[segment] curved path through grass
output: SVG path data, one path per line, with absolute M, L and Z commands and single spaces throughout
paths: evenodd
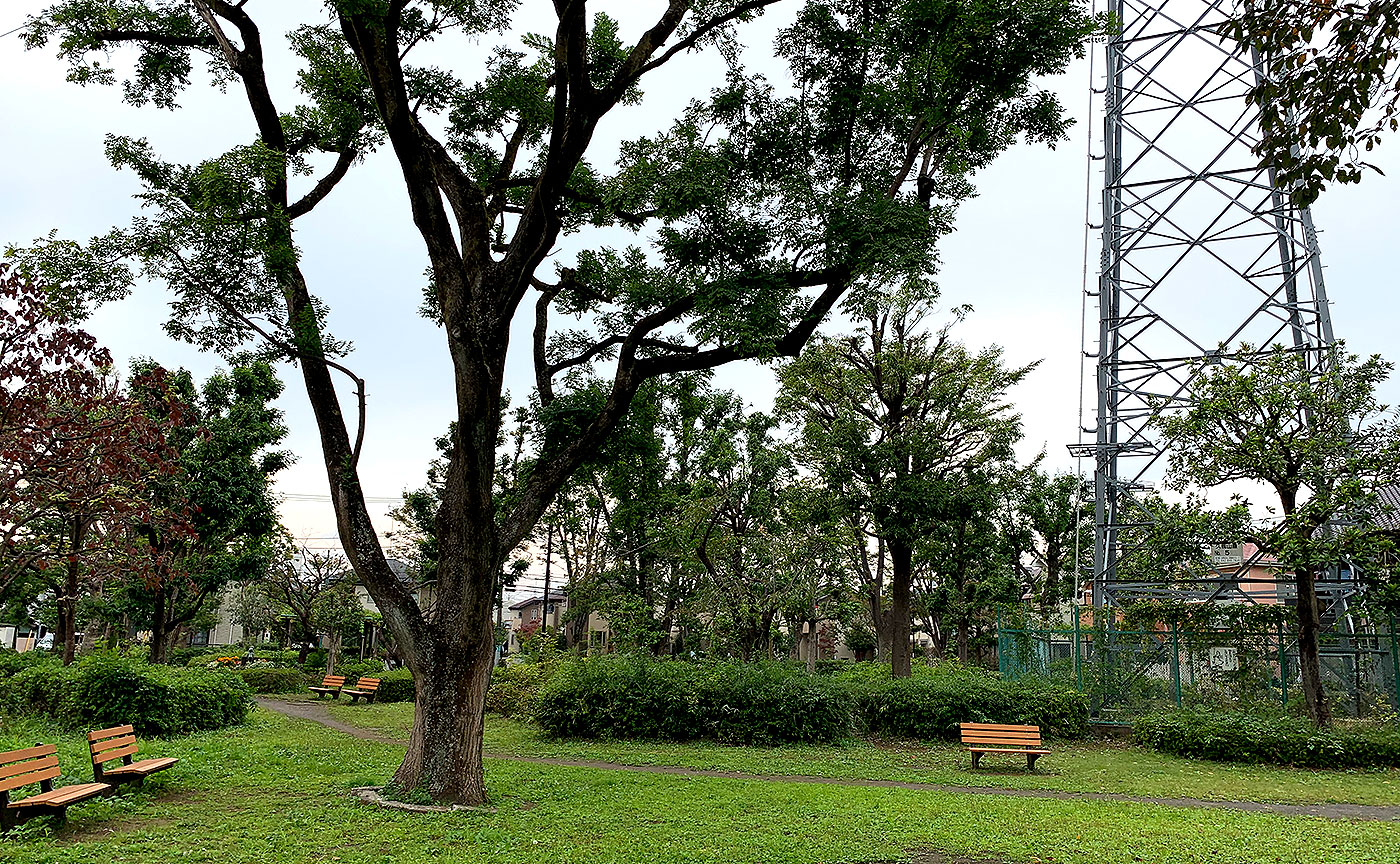
M 771 782 L 806 783 L 889 788 L 1016 797 L 1125 802 L 1175 807 L 1208 808 L 1298 816 L 1373 821 L 1400 822 L 1400 805 L 1361 804 L 1336 802 L 1303 804 L 1262 801 L 1219 800 L 1190 797 L 1159 797 L 1066 789 L 947 784 L 871 777 L 840 777 L 785 773 L 778 774 L 659 764 L 632 764 L 600 760 L 508 753 L 488 752 L 488 758 L 554 766 L 667 774 L 679 776 L 761 780 Z M 398 735 L 340 719 L 371 718 L 366 706 L 357 712 L 356 707 L 300 700 L 296 701 L 260 698 L 259 702 L 263 707 L 288 716 L 313 721 L 353 737 L 385 743 L 402 744 L 404 737 L 400 729 Z

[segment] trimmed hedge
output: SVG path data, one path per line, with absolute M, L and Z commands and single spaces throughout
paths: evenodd
M 602 657 L 566 664 L 541 688 L 534 718 L 547 732 L 559 736 L 591 738 L 632 738 L 678 740 L 709 739 L 725 743 L 832 742 L 849 736 L 851 700 L 845 690 L 834 682 L 779 664 L 722 663 L 711 665 L 653 661 L 636 657 Z
M 1134 723 L 1134 739 L 1142 745 L 1178 756 L 1228 762 L 1287 765 L 1316 768 L 1341 769 L 1375 767 L 1400 767 L 1400 729 L 1366 727 L 1320 730 L 1307 720 L 1277 715 L 1260 715 L 1183 710 L 1144 715 Z
M 385 672 L 379 675 L 380 683 L 374 698 L 374 702 L 393 702 L 414 701 L 416 694 L 414 680 L 410 671 L 406 667 Z
M 245 683 L 253 693 L 264 694 L 283 694 L 304 692 L 309 683 L 307 677 L 298 669 L 272 667 L 274 668 L 253 668 L 237 670 L 237 674 Z
M 960 722 L 982 722 L 1039 725 L 1043 735 L 1053 738 L 1079 739 L 1088 736 L 1089 703 L 1086 696 L 1076 690 L 1026 682 L 1006 682 L 988 671 L 949 663 L 938 667 L 922 667 L 913 679 L 890 679 L 887 668 L 881 676 L 840 676 L 851 683 L 857 724 L 868 735 L 922 740 L 958 738 Z
M 833 742 L 858 732 L 875 736 L 926 739 L 956 739 L 960 722 L 1026 723 L 1040 726 L 1048 738 L 1082 738 L 1088 735 L 1088 703 L 1084 695 L 1071 689 L 1002 681 L 990 672 L 951 664 L 921 668 L 913 679 L 891 680 L 887 667 L 867 663 L 814 676 L 790 664 L 695 664 L 630 657 L 602 657 L 566 664 L 541 687 L 534 718 L 547 732 L 562 737 L 686 740 L 707 739 L 728 743 Z
M 334 674 L 346 677 L 348 682 L 356 681 L 362 677 L 380 678 L 387 670 L 383 661 L 374 659 L 361 660 L 357 658 L 350 659 L 343 659 L 336 664 Z
M 211 670 L 176 669 L 113 655 L 94 654 L 69 667 L 53 664 L 37 665 L 0 681 L 0 707 L 11 713 L 46 716 L 70 727 L 98 728 L 131 723 L 140 735 L 165 736 L 226 727 L 244 722 L 252 703 L 249 686 L 238 676 Z

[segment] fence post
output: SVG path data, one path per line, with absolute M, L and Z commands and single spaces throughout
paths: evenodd
M 1179 645 L 1178 626 L 1176 621 L 1172 621 L 1172 643 L 1173 647 L 1172 660 L 1172 669 L 1175 699 L 1175 703 L 1177 710 L 1182 707 L 1180 674 L 1179 659 Z
M 1390 631 L 1392 674 L 1392 698 L 1397 710 L 1400 711 L 1400 641 L 1397 637 L 1395 617 L 1393 613 L 1390 617 Z
M 1278 626 L 1279 641 L 1278 650 L 1280 669 L 1281 693 L 1281 704 L 1286 708 L 1288 697 L 1288 675 L 1285 628 L 1282 622 Z

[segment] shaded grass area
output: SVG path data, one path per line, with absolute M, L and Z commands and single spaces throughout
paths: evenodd
M 852 741 L 836 746 L 739 747 L 705 743 L 558 740 L 527 724 L 488 714 L 485 745 L 490 753 L 729 771 L 765 775 L 803 775 L 844 779 L 893 780 L 959 786 L 984 786 L 1112 793 L 1159 798 L 1193 797 L 1209 800 L 1312 804 L 1317 803 L 1400 804 L 1400 770 L 1327 771 L 1230 764 L 1179 758 L 1125 744 L 1052 742 L 1052 754 L 1039 760 L 1035 773 L 1026 773 L 1024 757 L 988 755 L 983 761 L 984 768 L 971 772 L 969 754 L 956 744 L 882 743 Z M 392 703 L 366 706 L 331 705 L 331 713 L 342 722 L 405 740 L 412 721 L 412 703 Z
M 653 775 L 492 761 L 487 780 L 497 812 L 414 815 L 384 811 L 351 802 L 347 789 L 383 780 L 399 759 L 397 747 L 349 738 L 322 727 L 258 711 L 247 727 L 151 744 L 150 751 L 186 760 L 145 794 L 73 808 L 68 827 L 55 832 L 46 824 L 34 824 L 0 841 L 0 862 L 209 862 L 298 864 L 329 861 L 363 864 L 393 862 L 732 862 L 800 864 L 905 860 L 917 849 L 1016 861 L 1085 864 L 1138 860 L 1157 862 L 1329 862 L 1359 864 L 1400 861 L 1400 830 L 1393 826 L 1101 802 L 991 798 L 935 792 Z M 0 746 L 31 742 L 36 735 L 59 743 L 65 759 L 81 751 L 81 737 L 26 723 L 0 725 Z

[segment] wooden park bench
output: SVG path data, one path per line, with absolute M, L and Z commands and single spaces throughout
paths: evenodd
M 134 782 L 139 783 L 152 774 L 169 768 L 178 763 L 178 758 L 150 758 L 139 761 L 132 761 L 138 750 L 133 728 L 130 724 L 88 733 L 88 737 L 95 781 L 116 784 Z M 123 763 L 113 768 L 105 767 L 106 763 L 119 759 Z
M 333 698 L 338 698 L 339 694 L 345 683 L 345 676 L 327 675 L 323 679 L 321 686 L 312 686 L 308 689 L 317 694 L 318 699 L 325 695 L 329 695 Z
M 380 680 L 376 678 L 360 678 L 354 686 L 343 688 L 340 692 L 351 697 L 353 704 L 357 703 L 359 698 L 364 698 L 368 704 L 372 701 L 380 684 Z
M 972 767 L 976 769 L 983 753 L 1006 753 L 1027 755 L 1028 770 L 1034 770 L 1036 760 L 1043 755 L 1048 755 L 1049 751 L 1043 748 L 1039 726 L 975 723 L 961 723 L 960 727 L 962 744 L 966 745 L 972 756 Z
M 0 753 L 0 830 L 6 830 L 32 818 L 47 815 L 57 815 L 62 821 L 69 806 L 88 800 L 111 790 L 113 786 L 99 782 L 70 785 L 55 789 L 52 781 L 60 775 L 56 746 L 40 744 L 30 748 Z M 10 801 L 10 791 L 38 783 L 41 793 L 16 801 Z

